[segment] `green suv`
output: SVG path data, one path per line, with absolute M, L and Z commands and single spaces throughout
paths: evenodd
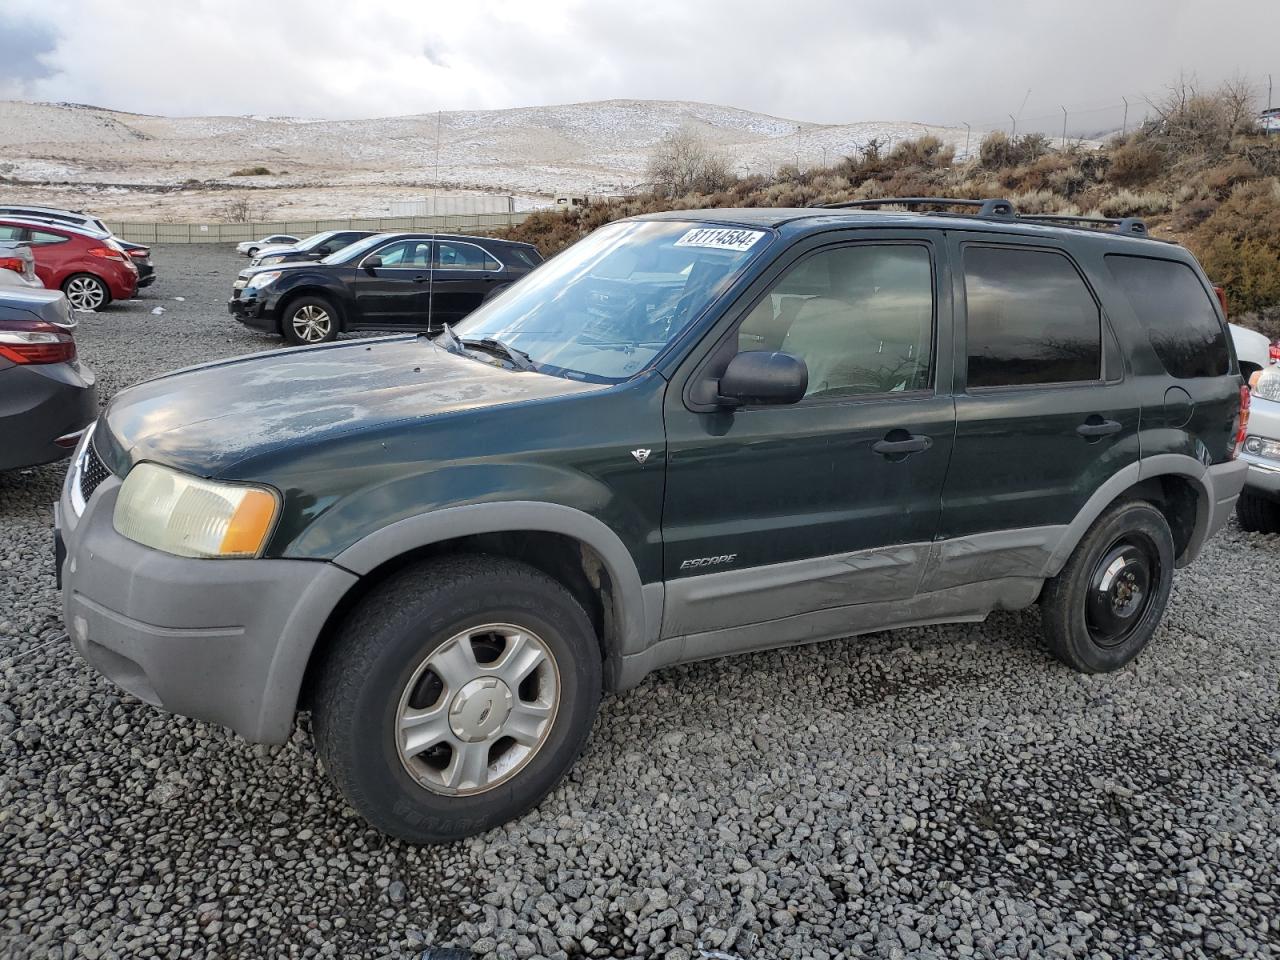
M 1140 221 L 1080 222 L 1018 216 L 1006 201 L 986 201 L 964 215 L 939 213 L 807 208 L 682 211 L 614 222 L 558 256 L 433 340 L 409 334 L 265 353 L 204 364 L 120 392 L 78 449 L 59 504 L 57 542 L 67 630 L 82 657 L 126 690 L 164 709 L 226 725 L 253 742 L 281 743 L 307 708 L 326 769 L 350 804 L 380 830 L 414 841 L 444 841 L 480 832 L 530 809 L 564 776 L 587 739 L 602 693 L 623 691 L 664 665 L 912 625 L 983 620 L 991 611 L 1039 604 L 1049 651 L 1077 671 L 1114 671 L 1139 653 L 1160 623 L 1175 568 L 1191 562 L 1232 511 L 1247 468 L 1236 456 L 1248 407 L 1224 320 L 1204 272 L 1183 248 L 1147 238 Z

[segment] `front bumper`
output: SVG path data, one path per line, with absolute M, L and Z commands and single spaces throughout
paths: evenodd
M 237 290 L 227 303 L 228 312 L 243 324 L 250 327 L 268 332 L 278 332 L 275 314 L 276 299 L 271 296 L 261 296 L 250 293 L 245 297 L 245 290 Z
M 148 548 L 117 534 L 111 520 L 121 481 L 110 475 L 95 488 L 78 516 L 71 503 L 70 486 L 77 473 L 72 467 L 55 515 L 65 627 L 76 649 L 87 662 L 113 682 L 144 701 L 175 713 L 222 724 L 251 741 L 282 743 L 291 732 L 303 675 L 316 639 L 337 602 L 357 578 L 347 571 L 327 562 L 276 559 L 218 560 L 183 558 Z
M 1240 459 L 1248 464 L 1248 474 L 1244 487 L 1257 494 L 1280 499 L 1280 460 L 1256 455 L 1241 451 Z M 1264 399 L 1255 394 L 1252 399 L 1248 432 L 1250 436 L 1280 441 L 1280 402 Z
M 98 416 L 95 374 L 87 364 L 40 364 L 13 366 L 0 372 L 0 471 L 54 462 L 71 455 L 72 449 L 54 443 L 56 439 L 80 432 Z

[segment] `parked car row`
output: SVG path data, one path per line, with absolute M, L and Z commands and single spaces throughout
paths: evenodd
M 533 245 L 485 237 L 426 233 L 369 233 L 352 231 L 318 234 L 296 248 L 261 252 L 255 263 L 238 274 L 227 310 L 245 325 L 282 336 L 291 344 L 312 344 L 332 341 L 342 332 L 361 330 L 409 330 L 435 334 L 447 323 L 456 323 L 541 264 L 542 258 Z M 361 237 L 317 260 L 313 256 L 355 233 Z

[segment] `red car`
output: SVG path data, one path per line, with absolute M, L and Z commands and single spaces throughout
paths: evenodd
M 97 310 L 115 299 L 127 299 L 134 296 L 138 287 L 138 269 L 132 259 L 114 239 L 97 237 L 72 228 L 16 218 L 0 218 L 0 240 L 24 240 L 29 242 L 35 257 L 36 274 L 47 289 L 62 289 L 76 310 Z

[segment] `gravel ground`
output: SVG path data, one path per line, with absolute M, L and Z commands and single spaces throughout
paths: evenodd
M 1040 647 L 1036 612 L 994 614 L 986 624 L 918 629 L 667 670 L 605 704 L 585 756 L 538 810 L 486 836 L 443 848 L 411 848 L 368 830 L 331 790 L 313 758 L 306 719 L 283 748 L 251 747 L 218 727 L 161 714 L 94 675 L 63 640 L 50 548 L 51 509 L 64 468 L 53 466 L 0 477 L 0 957 L 439 957 L 441 944 L 501 957 L 1043 957 L 1280 957 L 1280 668 L 1274 600 L 1280 576 L 1280 540 L 1226 529 L 1193 567 L 1177 574 L 1170 610 L 1148 653 L 1114 676 L 1081 677 L 1054 663 Z M 178 365 L 275 345 L 235 325 L 222 308 L 238 260 L 222 249 L 158 248 L 159 282 L 139 300 L 86 319 L 79 337 L 83 356 L 98 370 L 103 395 Z

